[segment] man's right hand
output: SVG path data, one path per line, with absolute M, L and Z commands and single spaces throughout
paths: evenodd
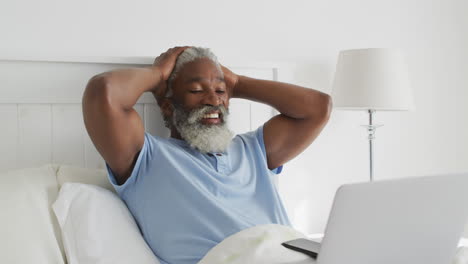
M 168 49 L 167 51 L 160 54 L 154 61 L 153 66 L 157 71 L 160 76 L 160 80 L 159 85 L 155 87 L 155 88 L 152 92 L 157 101 L 165 95 L 167 88 L 167 81 L 175 65 L 176 60 L 179 55 L 186 49 L 191 46 L 185 46 L 183 47 L 176 47 Z

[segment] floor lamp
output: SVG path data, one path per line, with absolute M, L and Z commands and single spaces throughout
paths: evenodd
M 370 167 L 370 181 L 373 181 L 374 176 L 373 157 L 373 142 L 376 128 L 382 126 L 373 123 L 373 114 L 377 111 L 402 111 L 415 110 L 408 74 L 408 70 L 404 59 L 400 52 L 392 49 L 378 48 L 343 50 L 339 54 L 336 70 L 331 92 L 333 101 L 334 108 L 340 110 L 363 110 L 367 112 L 369 116 L 369 125 L 363 125 L 368 131 Z

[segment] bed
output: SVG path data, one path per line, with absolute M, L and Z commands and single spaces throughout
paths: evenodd
M 65 230 L 62 221 L 66 221 L 66 215 L 62 220 L 57 211 L 65 205 L 56 205 L 61 191 L 67 186 L 79 184 L 97 186 L 117 197 L 114 190 L 107 180 L 104 161 L 94 147 L 84 127 L 81 106 L 82 95 L 88 80 L 96 74 L 113 69 L 128 67 L 143 67 L 153 63 L 153 58 L 120 58 L 112 57 L 46 58 L 36 57 L 34 58 L 8 58 L 0 59 L 0 153 L 0 224 L 0 263 L 84 263 L 72 258 L 67 250 L 71 247 L 71 242 L 66 243 Z M 230 103 L 230 113 L 229 126 L 236 134 L 253 130 L 277 113 L 272 107 L 241 99 L 232 99 Z M 151 134 L 165 137 L 169 137 L 169 130 L 164 127 L 160 111 L 152 95 L 148 93 L 142 96 L 134 107 L 143 121 L 145 130 Z M 252 64 L 244 66 L 234 66 L 226 65 L 236 73 L 264 79 L 277 80 L 279 67 Z M 113 260 L 96 258 L 101 252 L 96 252 L 96 248 L 106 251 L 98 246 L 90 249 L 81 248 L 80 250 L 94 250 L 87 257 L 94 255 L 95 259 L 88 259 L 87 263 L 149 263 L 142 259 L 124 261 L 127 255 L 145 255 L 141 248 L 136 248 L 133 254 L 118 255 L 114 248 Z M 88 235 L 85 240 L 101 239 Z M 81 230 L 79 224 L 75 223 L 74 230 Z
M 142 67 L 152 63 L 153 58 L 118 58 L 114 57 L 44 58 L 12 58 L 0 59 L 0 209 L 0 263 L 67 263 L 66 249 L 62 240 L 61 227 L 52 209 L 62 187 L 67 183 L 81 183 L 97 186 L 110 192 L 116 193 L 107 181 L 104 162 L 94 147 L 84 128 L 81 107 L 81 98 L 87 82 L 94 74 L 113 69 L 127 67 Z M 239 99 L 232 99 L 230 107 L 230 127 L 237 134 L 255 129 L 278 112 L 266 105 Z M 169 137 L 169 132 L 164 126 L 159 109 L 151 94 L 144 94 L 134 107 L 144 122 L 145 130 L 151 134 L 165 137 Z M 280 67 L 268 65 L 253 64 L 241 66 L 227 66 L 237 73 L 264 79 L 278 80 Z M 462 247 L 453 263 L 468 263 L 468 255 Z M 297 261 L 292 261 L 287 263 L 314 263 L 313 260 L 296 257 Z M 289 238 L 301 237 L 299 233 L 291 233 Z M 96 261 L 88 263 L 104 263 Z

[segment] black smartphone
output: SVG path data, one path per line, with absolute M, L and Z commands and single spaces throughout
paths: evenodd
M 302 238 L 298 238 L 300 239 L 296 239 L 284 242 L 281 244 L 285 247 L 306 254 L 315 259 L 316 259 L 320 250 L 320 243 L 308 239 Z

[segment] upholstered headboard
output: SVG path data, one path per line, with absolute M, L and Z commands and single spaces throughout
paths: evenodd
M 48 163 L 64 164 L 89 168 L 104 168 L 104 163 L 91 141 L 85 129 L 82 116 L 81 101 L 83 92 L 88 81 L 93 75 L 116 68 L 133 67 L 143 67 L 151 64 L 154 58 L 114 58 L 81 57 L 77 58 L 18 58 L 0 59 L 0 172 L 17 168 L 33 167 Z M 237 133 L 249 131 L 256 128 L 272 117 L 276 113 L 274 109 L 266 105 L 240 99 L 232 99 L 230 105 L 230 118 L 229 123 L 232 130 Z M 135 108 L 143 120 L 146 131 L 152 134 L 166 137 L 170 134 L 163 124 L 159 109 L 152 95 L 147 93 L 140 98 Z M 255 67 L 249 66 L 234 67 L 226 65 L 236 73 L 264 79 L 276 80 L 277 68 L 260 66 Z

